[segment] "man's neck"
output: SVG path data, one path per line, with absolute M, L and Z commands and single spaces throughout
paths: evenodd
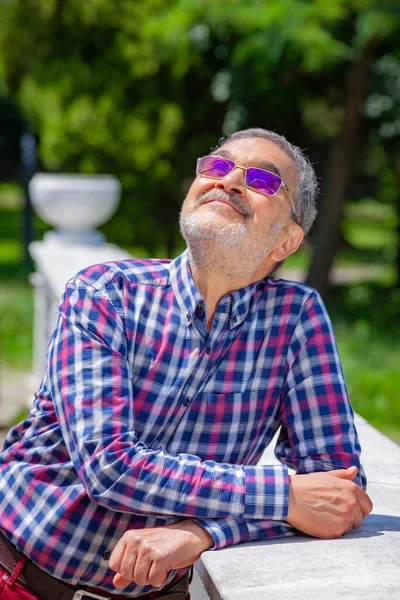
M 273 261 L 268 260 L 268 266 L 265 261 L 260 265 L 256 266 L 254 265 L 245 271 L 244 269 L 235 269 L 235 265 L 229 260 L 230 268 L 227 268 L 227 264 L 222 261 L 218 261 L 218 263 L 211 262 L 207 265 L 203 264 L 199 265 L 189 251 L 189 261 L 193 279 L 199 291 L 205 302 L 207 313 L 207 330 L 211 330 L 213 318 L 219 302 L 222 298 L 231 292 L 241 289 L 265 277 L 273 268 Z

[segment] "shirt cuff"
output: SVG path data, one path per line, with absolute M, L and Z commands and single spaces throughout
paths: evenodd
M 267 520 L 244 521 L 243 519 L 223 518 L 219 519 L 193 519 L 210 534 L 215 544 L 207 551 L 213 551 L 241 543 L 271 539 L 284 536 L 292 536 L 295 530 L 286 522 Z
M 289 478 L 288 469 L 285 465 L 273 466 L 262 466 L 264 465 L 250 466 L 244 466 L 245 478 L 245 487 L 244 512 L 242 516 L 245 519 L 267 519 L 285 521 L 288 513 L 289 493 Z

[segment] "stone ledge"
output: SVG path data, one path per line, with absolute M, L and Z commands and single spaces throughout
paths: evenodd
M 295 596 L 297 600 L 337 600 L 350 597 L 354 600 L 389 599 L 399 598 L 400 576 L 400 447 L 372 427 L 358 415 L 356 419 L 363 451 L 362 458 L 369 482 L 368 491 L 374 504 L 373 512 L 366 518 L 361 528 L 335 540 L 321 540 L 302 536 L 238 545 L 215 552 L 205 552 L 195 567 L 211 600 L 259 600 L 263 599 L 284 600 Z M 277 462 L 273 455 L 274 441 L 264 454 L 261 463 Z

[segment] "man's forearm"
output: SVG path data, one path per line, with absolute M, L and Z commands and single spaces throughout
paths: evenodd
M 292 535 L 296 529 L 313 536 L 323 538 L 338 537 L 350 529 L 359 527 L 363 519 L 372 510 L 372 504 L 366 493 L 351 480 L 356 479 L 357 469 L 353 468 L 302 475 L 290 475 L 289 480 L 289 505 L 287 522 L 283 522 L 267 520 L 223 519 L 196 519 L 197 523 L 204 527 L 213 538 L 215 549 L 250 541 L 257 541 L 282 536 Z
M 168 526 L 130 531 L 125 533 L 113 551 L 110 561 L 110 567 L 117 573 L 113 581 L 117 588 L 126 586 L 133 580 L 140 585 L 161 586 L 165 581 L 169 570 L 189 566 L 197 560 L 203 551 L 215 546 L 215 540 L 225 539 L 233 543 L 248 541 L 251 533 L 267 538 L 290 534 L 289 526 L 271 521 L 246 522 L 242 519 L 199 520 L 199 522 L 186 519 Z M 362 489 L 352 482 L 357 472 L 355 467 L 344 470 L 290 476 L 290 487 L 288 523 L 303 532 L 321 538 L 338 537 L 350 529 L 360 527 L 364 517 L 372 510 L 372 504 L 368 496 Z M 236 529 L 236 535 L 232 532 Z

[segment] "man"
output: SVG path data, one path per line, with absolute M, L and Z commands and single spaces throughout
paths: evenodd
M 205 549 L 302 532 L 321 538 L 336 537 L 360 525 L 373 506 L 365 491 L 365 477 L 359 462 L 359 445 L 331 326 L 319 294 L 303 284 L 269 278 L 272 271 L 298 248 L 315 218 L 316 179 L 312 167 L 299 150 L 274 133 L 254 128 L 233 135 L 211 154 L 198 160 L 197 175 L 182 206 L 180 225 L 189 250 L 174 260 L 135 260 L 89 267 L 67 284 L 54 334 L 50 340 L 46 373 L 28 419 L 10 430 L 1 457 L 0 505 L 3 546 L 12 555 L 17 566 L 4 565 L 3 593 L 6 598 L 72 599 L 76 590 L 91 590 L 95 597 L 188 598 L 186 573 Z M 276 451 L 281 466 L 257 466 L 261 454 L 281 425 Z M 298 474 L 287 474 L 291 466 Z

